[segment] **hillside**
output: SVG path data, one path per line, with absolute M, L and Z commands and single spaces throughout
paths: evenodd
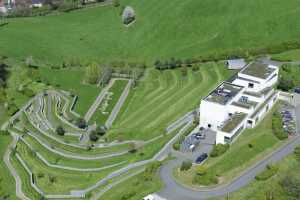
M 52 62 L 73 59 L 108 61 L 116 60 L 139 61 L 153 62 L 155 59 L 175 57 L 189 58 L 236 49 L 243 49 L 268 46 L 287 41 L 299 41 L 300 27 L 299 15 L 300 11 L 300 0 L 289 0 L 289 4 L 280 0 L 254 0 L 250 1 L 234 0 L 224 1 L 220 0 L 123 0 L 121 5 L 130 5 L 136 10 L 137 20 L 131 27 L 126 28 L 122 25 L 120 15 L 120 8 L 115 8 L 111 6 L 86 9 L 65 14 L 43 17 L 10 19 L 8 25 L 0 27 L 0 54 L 18 58 L 23 58 L 30 55 L 34 57 Z

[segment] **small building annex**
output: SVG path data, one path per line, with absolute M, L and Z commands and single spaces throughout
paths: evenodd
M 222 83 L 200 102 L 200 126 L 202 127 L 211 129 L 216 132 L 216 143 L 219 144 L 219 143 L 223 144 L 232 142 L 245 128 L 253 128 L 264 116 L 267 111 L 271 109 L 278 97 L 278 93 L 272 87 L 277 83 L 279 68 L 276 66 L 264 64 L 257 62 L 250 63 L 244 68 L 230 81 Z

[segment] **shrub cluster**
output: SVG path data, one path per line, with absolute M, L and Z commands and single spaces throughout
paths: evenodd
M 294 153 L 296 157 L 297 160 L 300 161 L 300 146 L 297 146 L 294 151 Z
M 93 131 L 90 133 L 89 137 L 91 141 L 95 142 L 99 140 L 99 138 L 105 135 L 107 131 L 107 128 L 104 126 L 97 126 L 97 128 Z
M 153 162 L 147 166 L 143 175 L 144 180 L 147 181 L 152 181 L 154 176 L 157 172 L 160 167 L 161 167 L 162 163 L 158 161 L 155 161 Z
M 268 47 L 260 47 L 243 49 L 227 50 L 223 50 L 219 52 L 216 52 L 205 55 L 200 56 L 193 58 L 186 59 L 184 60 L 172 58 L 168 60 L 162 61 L 157 59 L 154 63 L 155 68 L 159 70 L 172 69 L 184 66 L 191 66 L 198 63 L 209 62 L 213 61 L 214 62 L 218 61 L 231 59 L 236 58 L 245 58 L 247 59 L 252 57 L 255 56 L 267 54 L 275 54 L 294 49 L 300 49 L 300 42 L 298 41 L 288 41 L 290 42 L 285 42 L 277 44 L 266 46 Z
M 293 200 L 300 199 L 300 178 L 299 174 L 296 173 L 298 172 L 289 172 L 288 174 L 284 176 L 280 182 L 280 184 L 284 190 L 287 194 L 288 197 L 291 197 L 287 199 L 289 199 Z
M 267 165 L 267 167 L 264 171 L 257 175 L 255 177 L 256 180 L 263 181 L 268 179 L 276 174 L 278 170 L 278 167 L 273 165 Z
M 277 86 L 278 89 L 285 91 L 289 91 L 293 89 L 298 86 L 299 86 L 300 82 L 300 76 L 299 78 L 300 72 L 300 66 L 297 66 L 289 64 L 284 64 L 280 69 L 280 77 L 279 82 Z
M 177 151 L 180 150 L 181 143 L 184 141 L 185 137 L 184 135 L 180 137 L 173 145 L 173 149 Z
M 213 149 L 210 154 L 211 157 L 217 157 L 223 154 L 229 149 L 230 145 L 228 144 L 216 144 L 218 145 L 214 145 Z
M 284 139 L 288 138 L 288 135 L 284 132 L 282 124 L 282 118 L 280 114 L 281 113 L 276 112 L 273 114 L 272 121 L 272 131 L 275 136 L 280 140 L 284 140 Z
M 60 136 L 64 136 L 65 132 L 64 128 L 62 126 L 58 126 L 56 129 L 56 133 Z
M 181 171 L 185 171 L 189 170 L 192 166 L 192 162 L 190 161 L 183 161 L 180 168 Z

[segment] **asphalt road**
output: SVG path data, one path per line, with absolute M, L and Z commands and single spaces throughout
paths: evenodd
M 165 185 L 165 187 L 162 191 L 158 192 L 158 195 L 170 200 L 199 200 L 211 198 L 224 196 L 230 193 L 238 190 L 252 181 L 259 172 L 263 171 L 268 163 L 276 162 L 282 159 L 289 154 L 292 153 L 295 147 L 300 144 L 300 137 L 298 134 L 291 142 L 284 146 L 267 157 L 249 168 L 243 173 L 227 185 L 223 185 L 213 188 L 205 188 L 197 190 L 185 187 L 177 183 L 173 178 L 172 174 L 172 170 L 181 163 L 181 159 L 174 160 L 163 166 L 160 172 L 160 175 Z
M 240 175 L 226 185 L 222 185 L 215 187 L 204 187 L 200 189 L 194 189 L 186 187 L 176 182 L 173 177 L 172 174 L 173 169 L 181 164 L 183 158 L 179 156 L 176 160 L 171 161 L 166 165 L 163 166 L 160 171 L 160 175 L 165 185 L 165 187 L 157 194 L 160 196 L 170 200 L 199 200 L 218 197 L 224 196 L 232 192 L 236 191 L 245 186 L 253 180 L 258 173 L 262 171 L 266 168 L 267 164 L 277 162 L 284 158 L 286 156 L 294 151 L 294 148 L 300 144 L 300 101 L 295 110 L 296 116 L 297 130 L 298 134 L 297 134 L 290 139 L 288 143 L 272 153 L 252 166 L 247 169 Z M 199 149 L 198 154 L 203 153 L 207 153 L 210 149 L 204 146 L 204 147 Z

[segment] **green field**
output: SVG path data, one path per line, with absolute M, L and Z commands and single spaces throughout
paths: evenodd
M 101 90 L 94 85 L 90 85 L 83 83 L 84 73 L 85 68 L 75 68 L 61 69 L 57 70 L 46 67 L 40 67 L 39 70 L 41 78 L 44 83 L 48 83 L 56 88 L 61 89 L 72 92 L 78 96 L 78 100 L 75 106 L 75 111 L 82 115 L 88 110 L 89 106 L 93 103 L 100 91 Z
M 293 200 L 296 198 L 291 198 L 281 186 L 280 182 L 285 175 L 290 174 L 294 175 L 299 177 L 300 171 L 300 163 L 296 160 L 294 155 L 291 155 L 276 163 L 279 169 L 276 175 L 269 179 L 264 181 L 259 181 L 255 180 L 245 187 L 238 191 L 233 193 L 229 193 L 229 200 L 239 200 L 243 199 L 252 200 L 259 200 L 266 199 L 271 196 L 277 200 Z M 225 200 L 228 198 L 220 198 L 217 200 Z M 299 185 L 298 188 L 299 191 Z
M 210 185 L 214 184 L 212 181 L 214 176 L 219 179 L 219 183 L 225 183 L 230 180 L 261 158 L 271 152 L 277 147 L 282 144 L 276 137 L 272 131 L 271 119 L 272 121 L 272 114 L 276 109 L 275 107 L 273 111 L 268 114 L 258 126 L 253 129 L 248 129 L 231 145 L 229 149 L 226 153 L 219 157 L 213 158 L 211 156 L 203 166 L 207 168 L 207 172 L 201 179 L 201 183 L 204 185 Z M 198 187 L 192 183 L 195 172 L 194 167 L 190 170 L 181 172 L 177 168 L 174 172 L 174 176 L 183 183 L 191 186 Z M 249 143 L 253 144 L 252 148 L 249 147 Z
M 299 13 L 300 2 L 296 0 L 291 0 L 287 3 L 280 0 L 254 0 L 250 1 L 232 0 L 228 1 L 218 0 L 163 0 L 122 0 L 121 5 L 131 5 L 136 11 L 137 19 L 133 26 L 126 28 L 121 24 L 120 9 L 111 6 L 86 9 L 59 15 L 43 17 L 8 19 L 8 25 L 0 27 L 0 37 L 6 39 L 0 40 L 0 54 L 16 58 L 23 58 L 31 55 L 35 58 L 54 63 L 62 62 L 64 60 L 76 60 L 89 61 L 93 60 L 102 62 L 119 60 L 136 61 L 148 61 L 152 63 L 155 59 L 172 57 L 189 58 L 228 51 L 264 47 L 286 41 L 299 41 L 300 28 Z
M 272 59 L 280 61 L 300 61 L 300 49 L 295 49 L 297 50 L 292 50 L 288 51 L 278 54 L 272 55 Z
M 105 99 L 99 106 L 97 111 L 95 112 L 90 121 L 93 123 L 94 122 L 96 122 L 98 124 L 104 125 L 109 116 L 112 111 L 114 107 L 117 103 L 120 97 L 128 82 L 127 80 L 116 80 L 113 84 L 113 85 L 108 91 L 108 97 L 106 97 L 110 99 Z M 105 114 L 102 113 L 105 112 Z
M 209 91 L 222 81 L 230 77 L 233 72 L 228 71 L 223 63 L 210 63 L 201 65 L 199 71 L 188 70 L 187 76 L 183 76 L 180 69 L 174 70 L 169 70 L 161 72 L 156 70 L 149 70 L 145 78 L 141 81 L 136 89 L 132 89 L 114 124 L 107 136 L 111 139 L 120 138 L 127 139 L 150 139 L 165 132 L 166 127 L 181 116 L 194 109 L 199 105 L 201 98 L 208 94 Z

